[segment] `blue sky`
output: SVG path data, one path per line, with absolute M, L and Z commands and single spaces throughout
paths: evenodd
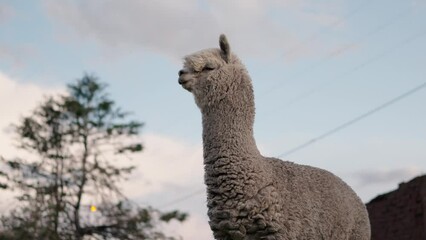
M 219 33 L 227 34 L 232 49 L 244 62 L 252 77 L 255 90 L 257 111 L 255 129 L 256 140 L 265 155 L 276 156 L 372 109 L 426 81 L 426 45 L 426 2 L 420 0 L 364 1 L 335 0 L 325 1 L 303 0 L 270 1 L 250 0 L 219 1 L 197 0 L 171 1 L 57 1 L 49 0 L 29 1 L 0 1 L 0 111 L 5 114 L 0 117 L 0 127 L 6 128 L 7 123 L 28 112 L 42 95 L 63 91 L 65 84 L 82 76 L 84 72 L 92 73 L 109 84 L 111 96 L 125 109 L 133 112 L 135 117 L 146 123 L 142 136 L 146 144 L 146 153 L 137 161 L 141 168 L 128 187 L 134 200 L 160 206 L 202 189 L 201 128 L 200 114 L 191 96 L 176 83 L 183 55 L 205 48 L 217 47 Z M 396 188 L 398 183 L 426 172 L 426 110 L 426 88 L 286 158 L 295 162 L 324 168 L 338 175 L 350 184 L 365 202 L 376 195 Z M 197 239 L 191 228 L 204 229 L 208 238 L 203 194 L 199 194 L 170 206 L 189 211 L 195 217 L 178 231 L 188 239 Z M 14 153 L 8 144 L 6 133 L 1 135 L 0 143 L 5 155 Z

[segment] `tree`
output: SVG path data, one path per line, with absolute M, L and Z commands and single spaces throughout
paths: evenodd
M 3 172 L 0 172 L 7 180 L 7 184 L 2 184 L 1 187 L 8 187 L 19 192 L 18 199 L 21 207 L 2 217 L 0 239 L 47 239 L 51 240 L 64 239 L 74 240 L 89 239 L 172 239 L 165 236 L 158 227 L 159 222 L 167 222 L 172 219 L 184 221 L 187 215 L 177 211 L 163 213 L 151 208 L 141 208 L 132 203 L 121 193 L 119 185 L 136 167 L 124 163 L 131 154 L 140 152 L 143 148 L 137 137 L 143 124 L 137 121 L 128 121 L 129 113 L 118 108 L 105 92 L 106 85 L 101 83 L 93 76 L 85 75 L 75 83 L 68 85 L 68 93 L 47 99 L 28 116 L 23 118 L 19 124 L 14 126 L 17 137 L 18 147 L 36 157 L 35 159 L 24 158 L 6 159 L 2 158 Z

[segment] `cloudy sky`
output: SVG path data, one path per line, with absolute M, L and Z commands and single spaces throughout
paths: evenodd
M 217 47 L 219 33 L 227 34 L 232 49 L 245 63 L 252 77 L 255 90 L 257 112 L 255 130 L 257 142 L 264 155 L 281 156 L 289 150 L 308 142 L 388 102 L 426 82 L 426 25 L 426 0 L 364 0 L 360 1 L 338 0 L 323 1 L 307 0 L 193 0 L 171 1 L 137 0 L 125 1 L 101 0 L 84 1 L 24 0 L 13 1 L 1 0 L 0 5 L 0 155 L 9 157 L 17 154 L 11 143 L 10 124 L 29 112 L 44 96 L 64 91 L 66 84 L 82 76 L 85 72 L 94 74 L 109 85 L 111 95 L 123 109 L 134 111 L 134 117 L 146 123 L 142 136 L 146 150 L 134 160 L 139 167 L 126 187 L 127 193 L 137 202 L 167 210 L 177 208 L 190 213 L 191 217 L 183 226 L 175 223 L 171 230 L 189 239 L 212 239 L 207 223 L 203 180 L 200 114 L 191 96 L 177 84 L 177 75 L 183 56 L 203 48 Z M 406 97 L 387 106 L 336 132 L 286 156 L 284 159 L 327 169 L 348 182 L 365 202 L 382 193 L 395 189 L 398 183 L 426 173 L 426 89 L 420 89 Z M 0 207 L 7 205 L 10 201 L 3 197 L 0 201 Z

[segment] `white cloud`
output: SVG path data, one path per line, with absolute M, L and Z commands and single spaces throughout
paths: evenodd
M 200 144 L 196 145 L 190 145 L 178 139 L 174 139 L 167 136 L 161 136 L 153 134 L 145 134 L 141 136 L 145 148 L 142 153 L 134 157 L 133 162 L 137 167 L 129 182 L 125 183 L 125 188 L 130 197 L 138 197 L 156 194 L 166 191 L 180 195 L 182 187 L 189 191 L 188 186 L 195 186 L 199 188 L 203 185 L 203 170 L 202 149 Z M 1 113 L 0 122 L 0 156 L 7 158 L 11 158 L 16 157 L 16 148 L 14 147 L 13 134 L 11 130 L 11 124 L 16 124 L 22 116 L 29 114 L 46 96 L 54 95 L 63 91 L 62 89 L 50 88 L 38 86 L 33 84 L 21 83 L 0 72 L 0 109 Z M 167 199 L 160 199 L 164 201 Z
M 133 157 L 134 164 L 136 164 L 137 168 L 128 182 L 123 183 L 124 194 L 135 201 L 147 205 L 167 211 L 175 209 L 185 212 L 189 214 L 189 219 L 183 223 L 173 222 L 165 227 L 166 232 L 174 236 L 178 235 L 188 240 L 209 239 L 213 239 L 208 223 L 207 215 L 205 187 L 203 181 L 203 176 L 204 172 L 203 163 L 202 149 L 200 144 L 192 145 L 181 140 L 166 136 L 151 133 L 142 135 L 145 149 L 137 156 Z
M 297 27 L 291 26 L 281 18 L 275 19 L 270 12 L 280 10 L 282 15 L 291 14 L 296 22 L 300 20 L 307 22 L 309 27 L 326 25 L 338 18 L 335 14 L 331 14 L 324 8 L 320 11 L 312 11 L 307 7 L 316 3 L 306 0 L 268 1 L 255 0 L 219 1 L 195 0 L 173 1 L 128 1 L 124 4 L 123 2 L 110 0 L 102 1 L 61 1 L 45 0 L 44 4 L 48 15 L 52 17 L 52 21 L 62 23 L 58 28 L 69 37 L 75 36 L 81 37 L 86 40 L 93 39 L 111 48 L 128 48 L 133 49 L 140 47 L 159 52 L 173 58 L 180 58 L 185 54 L 207 47 L 216 47 L 219 33 L 226 33 L 230 39 L 231 45 L 237 52 L 244 55 L 269 56 L 278 52 L 283 52 L 296 45 L 299 40 L 295 32 L 302 30 Z M 232 45 L 234 41 L 237 45 Z
M 194 188 L 203 188 L 203 165 L 201 144 L 191 145 L 178 139 L 152 134 L 146 134 L 142 136 L 145 149 L 141 154 L 134 158 L 133 163 L 137 164 L 137 168 L 129 181 L 124 183 L 124 193 L 132 199 L 147 199 L 149 204 L 157 207 L 189 192 Z M 62 89 L 48 88 L 26 83 L 21 83 L 0 72 L 0 109 L 1 113 L 0 122 L 0 155 L 9 158 L 16 156 L 16 150 L 13 145 L 13 135 L 9 129 L 10 123 L 17 123 L 20 117 L 27 114 L 41 102 L 44 96 L 62 92 Z M 184 223 L 175 223 L 167 227 L 172 233 L 176 233 L 188 239 L 207 239 L 212 239 L 205 214 L 205 194 L 201 194 L 178 205 L 168 206 L 167 209 L 181 209 L 190 214 L 190 218 Z M 13 193 L 6 191 L 1 191 L 0 210 L 2 212 L 17 202 L 12 199 Z
M 351 182 L 354 188 L 364 201 L 367 202 L 371 200 L 378 195 L 383 194 L 387 192 L 392 191 L 397 189 L 400 183 L 409 181 L 418 176 L 426 174 L 425 168 L 417 167 L 413 166 L 411 167 L 391 168 L 381 167 L 377 168 L 369 169 L 358 170 L 352 173 L 347 175 L 347 179 Z
M 213 236 L 209 226 L 207 216 L 201 216 L 197 214 L 189 215 L 189 217 L 184 223 L 173 222 L 168 226 L 166 231 L 173 236 L 180 236 L 186 240 L 214 240 Z
M 285 158 L 287 160 L 293 161 L 299 164 L 309 165 L 321 168 L 336 174 L 352 187 L 364 202 L 368 202 L 377 195 L 396 189 L 399 183 L 410 180 L 419 175 L 426 174 L 426 162 L 425 139 L 420 133 L 413 135 L 408 134 L 398 135 L 391 131 L 386 133 L 379 133 L 373 130 L 359 134 L 359 130 L 355 130 L 347 129 L 345 133 L 337 134 L 334 136 L 315 143 Z M 300 144 L 312 138 L 312 136 L 302 132 L 293 135 L 289 133 L 284 137 L 264 145 L 267 146 L 266 151 L 267 155 L 275 156 L 287 150 L 281 146 L 288 146 L 287 149 Z
M 0 72 L 0 109 L 1 113 L 0 122 L 0 144 L 1 148 L 0 155 L 7 157 L 13 157 L 16 150 L 13 146 L 13 134 L 9 131 L 10 125 L 18 122 L 21 116 L 28 114 L 33 109 L 42 101 L 44 96 L 46 96 L 61 92 L 63 89 L 42 87 L 33 84 L 25 83 L 21 83 Z
M 133 157 L 133 162 L 137 167 L 130 180 L 124 187 L 128 196 L 134 198 L 140 198 L 149 195 L 155 195 L 165 192 L 171 197 L 174 193 L 178 195 L 190 191 L 191 187 L 200 187 L 203 183 L 203 166 L 202 149 L 200 145 L 190 145 L 178 139 L 174 139 L 170 137 L 153 134 L 144 134 L 142 137 L 144 144 L 144 150 L 137 156 Z M 165 203 L 167 198 L 159 199 L 159 201 L 154 204 Z
M 53 94 L 62 91 L 61 89 L 41 87 L 33 84 L 20 83 L 8 76 L 0 72 L 0 110 L 1 114 L 0 119 L 0 156 L 7 158 L 11 158 L 16 157 L 16 149 L 13 145 L 13 135 L 10 129 L 10 124 L 17 123 L 22 115 L 27 114 L 43 99 L 43 96 Z M 10 206 L 15 204 L 12 198 L 13 193 L 6 191 L 1 191 L 0 208 L 0 213 L 6 209 L 10 209 Z
M 414 167 L 407 167 L 409 168 L 391 169 L 375 169 L 377 170 L 368 169 L 357 171 L 353 173 L 353 177 L 358 180 L 359 186 L 363 186 L 370 185 L 387 183 L 392 182 L 400 182 L 404 181 L 409 180 L 420 174 L 421 174 L 421 169 Z

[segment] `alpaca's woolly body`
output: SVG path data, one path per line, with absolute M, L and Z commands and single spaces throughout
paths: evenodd
M 334 175 L 324 170 L 271 158 L 263 157 L 259 152 L 253 136 L 253 127 L 255 111 L 253 90 L 250 78 L 245 68 L 235 55 L 231 54 L 225 37 L 221 36 L 221 49 L 207 49 L 185 57 L 184 67 L 179 74 L 179 84 L 194 94 L 195 100 L 202 113 L 205 174 L 208 197 L 207 202 L 211 228 L 216 239 L 227 240 L 245 239 L 250 240 L 265 239 L 288 240 L 318 239 L 349 240 L 370 240 L 370 229 L 366 207 L 348 185 Z

